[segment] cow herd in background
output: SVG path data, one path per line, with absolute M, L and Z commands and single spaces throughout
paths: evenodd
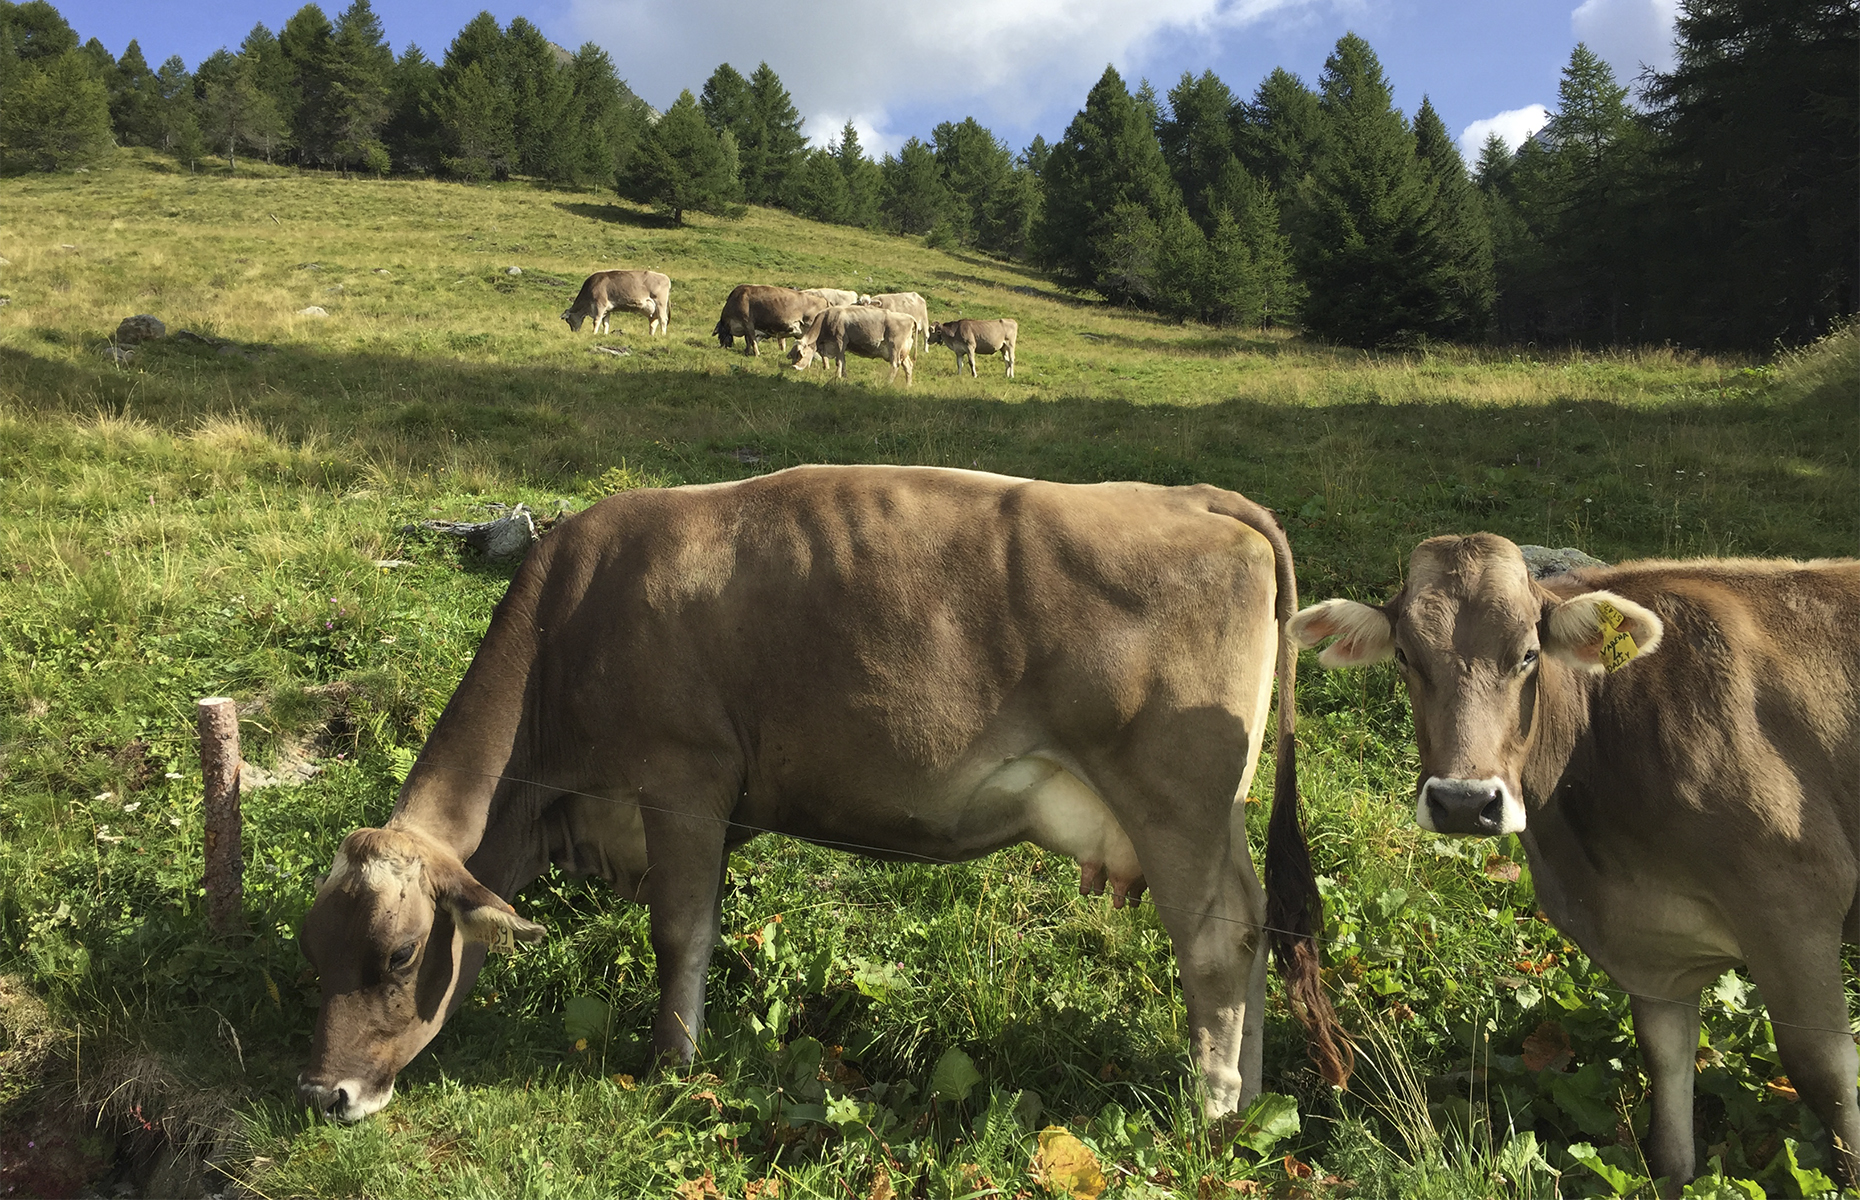
M 958 375 L 966 356 L 972 377 L 977 377 L 976 356 L 1002 354 L 1008 379 L 1014 377 L 1018 323 L 1012 319 L 963 319 L 932 324 L 924 297 L 915 292 L 862 294 L 849 290 L 744 284 L 732 289 L 713 331 L 722 347 L 731 348 L 739 337 L 745 341 L 745 354 L 760 356 L 759 340 L 772 336 L 797 370 L 805 370 L 816 358 L 833 364 L 843 380 L 847 354 L 880 359 L 891 365 L 890 383 L 902 369 L 908 384 L 912 382 L 918 342 L 945 345 L 955 354 Z M 610 317 L 616 311 L 637 311 L 648 317 L 650 335 L 669 333 L 670 277 L 648 270 L 609 270 L 589 275 L 571 306 L 560 315 L 575 333 L 592 320 L 596 334 L 611 332 Z

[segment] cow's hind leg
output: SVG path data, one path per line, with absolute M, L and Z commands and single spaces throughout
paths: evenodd
M 727 824 L 700 804 L 693 806 L 691 792 L 648 792 L 652 804 L 641 803 L 648 859 L 644 898 L 650 909 L 650 938 L 656 961 L 660 998 L 653 1029 L 653 1043 L 659 1065 L 668 1066 L 691 1061 L 703 1026 L 706 974 L 720 925 L 721 892 Z M 695 806 L 702 815 L 689 812 Z
M 1828 929 L 1824 937 L 1797 927 L 1798 932 L 1771 937 L 1761 948 L 1746 947 L 1750 970 L 1768 1008 L 1778 1053 L 1793 1088 L 1830 1133 L 1830 1172 L 1837 1186 L 1860 1189 L 1860 1093 L 1856 1087 L 1860 1057 L 1853 1038 L 1842 976 L 1838 931 Z
M 1697 1164 L 1693 1141 L 1693 1109 L 1695 1062 L 1700 1022 L 1696 993 L 1690 1001 L 1669 1000 L 1635 994 L 1630 1001 L 1635 1035 L 1652 1087 L 1652 1111 L 1647 1159 L 1656 1177 L 1665 1177 L 1672 1195 L 1693 1178 Z

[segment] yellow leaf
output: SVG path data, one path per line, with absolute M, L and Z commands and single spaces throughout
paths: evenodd
M 612 1076 L 612 1081 L 623 1090 L 630 1091 L 635 1090 L 637 1085 L 633 1076 L 623 1073 Z
M 1108 1186 L 1098 1160 L 1087 1146 L 1063 1127 L 1054 1126 L 1041 1130 L 1033 1167 L 1049 1193 L 1067 1196 L 1075 1200 L 1096 1200 Z

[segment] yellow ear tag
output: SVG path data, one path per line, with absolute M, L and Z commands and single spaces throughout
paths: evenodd
M 1623 667 L 1638 654 L 1638 647 L 1628 631 L 1620 627 L 1625 618 L 1619 610 L 1607 601 L 1597 601 L 1598 631 L 1604 636 L 1599 655 L 1602 664 L 1607 672 L 1612 673 Z
M 500 925 L 495 939 L 488 945 L 487 952 L 493 953 L 514 954 L 517 949 L 517 942 L 511 927 L 504 925 Z

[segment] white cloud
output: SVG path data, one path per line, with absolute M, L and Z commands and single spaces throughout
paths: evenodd
M 1476 161 L 1488 137 L 1494 134 L 1500 136 L 1508 147 L 1515 152 L 1526 138 L 1544 126 L 1550 118 L 1550 113 L 1544 104 L 1532 104 L 1522 108 L 1501 112 L 1492 117 L 1474 121 L 1463 130 L 1459 140 L 1462 154 L 1470 165 Z
M 1612 67 L 1620 84 L 1631 85 L 1645 64 L 1659 70 L 1670 69 L 1674 60 L 1674 27 L 1679 0 L 1586 0 L 1571 13 L 1573 34 Z
M 765 60 L 777 71 L 806 121 L 805 131 L 817 145 L 831 139 L 850 113 L 869 153 L 895 148 L 909 135 L 927 131 L 894 129 L 888 118 L 901 108 L 928 105 L 1012 127 L 1022 126 L 1051 105 L 1075 104 L 1110 61 L 1122 68 L 1140 55 L 1146 43 L 1164 32 L 1229 30 L 1310 6 L 1334 7 L 1350 0 L 943 0 L 934 4 L 832 5 L 781 13 L 711 0 L 569 0 L 565 23 L 574 40 L 591 39 L 606 48 L 633 90 L 661 109 L 686 87 L 695 93 L 718 64 L 727 61 L 745 74 Z

